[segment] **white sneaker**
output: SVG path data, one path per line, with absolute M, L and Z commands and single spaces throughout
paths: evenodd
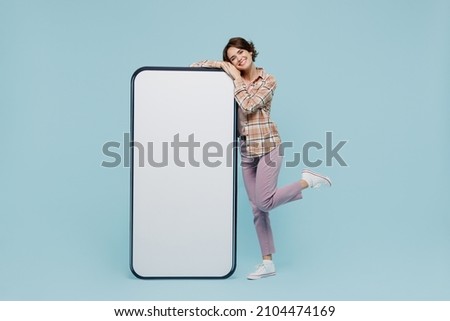
M 259 264 L 256 268 L 255 272 L 250 273 L 247 277 L 247 279 L 252 280 L 260 279 L 263 278 L 273 276 L 276 274 L 275 271 L 275 266 L 272 260 L 263 260 L 263 263 Z
M 327 177 L 311 171 L 306 169 L 305 168 L 302 172 L 302 179 L 303 179 L 308 183 L 309 187 L 313 188 L 317 188 L 323 185 L 324 186 L 330 187 L 331 185 L 331 180 Z

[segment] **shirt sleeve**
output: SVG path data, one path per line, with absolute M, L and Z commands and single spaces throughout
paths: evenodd
M 220 66 L 221 62 L 219 61 L 208 60 L 204 60 L 202 61 L 196 62 L 190 65 L 190 67 L 197 67 L 214 68 L 221 68 Z
M 242 79 L 238 79 L 234 81 L 235 89 L 235 98 L 237 102 L 244 114 L 250 114 L 255 112 L 256 110 L 261 109 L 268 105 L 271 101 L 276 87 L 276 81 L 273 76 L 269 75 L 266 79 L 263 80 L 263 84 L 259 87 L 257 91 L 253 92 L 249 92 L 243 80 Z

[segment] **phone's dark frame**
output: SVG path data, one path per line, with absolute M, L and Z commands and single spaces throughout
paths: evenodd
M 233 112 L 233 153 L 232 157 L 233 163 L 233 188 L 232 221 L 233 228 L 232 243 L 232 266 L 230 271 L 226 275 L 220 276 L 143 276 L 137 273 L 133 267 L 133 213 L 134 179 L 134 149 L 129 153 L 130 157 L 129 165 L 130 163 L 130 269 L 133 275 L 140 279 L 224 279 L 228 278 L 235 272 L 237 261 L 236 263 L 237 245 L 237 154 L 237 150 L 239 146 L 237 139 L 237 104 L 235 100 Z M 138 74 L 144 71 L 152 70 L 165 71 L 185 71 L 218 72 L 225 72 L 221 69 L 215 68 L 191 67 L 176 67 L 146 66 L 138 69 L 134 72 L 131 78 L 130 123 L 130 146 L 124 146 L 124 148 L 131 148 L 134 141 L 134 98 L 135 80 Z

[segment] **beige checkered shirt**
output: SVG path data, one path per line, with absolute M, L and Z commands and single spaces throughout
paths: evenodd
M 238 105 L 239 131 L 240 135 L 245 137 L 247 156 L 258 157 L 263 155 L 271 151 L 282 142 L 281 141 L 276 124 L 271 120 L 270 115 L 272 98 L 276 87 L 276 81 L 274 77 L 266 73 L 263 68 L 257 68 L 257 75 L 248 86 L 241 78 L 234 81 L 235 91 L 235 99 Z M 220 62 L 206 60 L 191 65 L 191 67 L 201 67 L 220 68 Z

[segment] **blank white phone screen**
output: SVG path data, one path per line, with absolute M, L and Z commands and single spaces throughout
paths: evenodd
M 131 153 L 132 158 L 131 179 L 131 270 L 138 278 L 170 278 L 174 277 L 223 278 L 231 275 L 235 267 L 235 208 L 236 152 L 233 146 L 235 135 L 235 110 L 233 82 L 223 71 L 199 68 L 178 68 L 144 67 L 134 73 L 131 86 L 131 133 L 132 140 Z

